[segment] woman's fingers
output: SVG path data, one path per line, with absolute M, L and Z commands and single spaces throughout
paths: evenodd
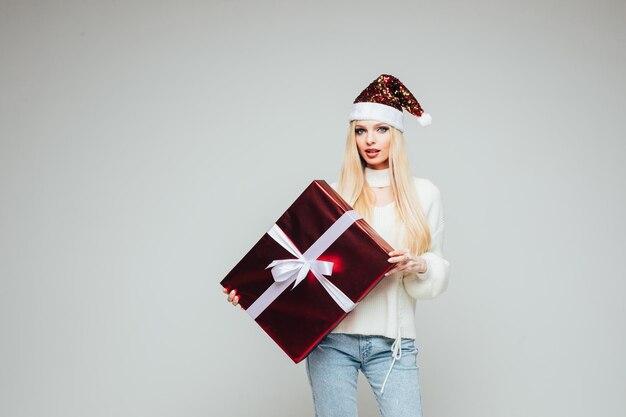
M 228 293 L 228 297 L 227 298 L 228 302 L 232 302 L 236 295 L 236 290 L 234 289 Z
M 401 249 L 403 250 L 396 250 L 389 252 L 389 256 L 390 256 L 389 262 L 394 263 L 401 262 L 405 262 L 410 260 L 412 256 L 410 252 L 406 249 Z
M 410 271 L 416 268 L 419 263 L 409 255 L 405 254 L 406 255 L 402 255 L 390 258 L 388 262 L 397 264 L 385 274 L 386 277 L 394 273 Z
M 385 276 L 388 276 L 395 273 L 404 272 L 410 269 L 410 264 L 399 264 L 397 265 L 386 273 L 385 272 Z
M 408 255 L 404 254 L 403 255 L 395 256 L 392 257 L 388 259 L 388 262 L 392 263 L 405 262 L 409 260 L 409 259 Z
M 226 294 L 228 294 L 227 301 L 234 305 L 232 306 L 238 306 L 241 310 L 241 305 L 239 305 L 240 297 L 236 292 L 236 289 L 231 290 L 230 293 L 225 287 L 222 291 Z
M 416 257 L 407 249 L 403 249 L 401 250 L 397 250 L 389 252 L 390 257 L 388 261 L 391 263 L 396 263 L 403 262 L 401 263 L 416 262 Z
M 410 259 L 408 250 L 404 249 L 402 250 L 396 250 L 389 252 L 389 257 L 388 262 L 397 264 L 390 270 L 384 276 L 388 276 L 394 273 L 400 272 L 404 270 L 406 266 L 406 262 Z
M 390 257 L 387 262 L 393 263 L 404 262 L 408 262 L 413 260 L 412 255 L 409 253 L 406 253 Z
M 399 268 L 395 267 L 393 268 L 387 272 L 386 271 L 385 276 L 388 276 L 394 273 L 398 272 L 398 269 Z

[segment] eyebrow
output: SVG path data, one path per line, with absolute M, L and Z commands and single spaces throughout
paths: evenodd
M 391 126 L 387 123 L 381 122 L 374 125 L 372 126 L 375 128 L 377 127 L 384 126 L 388 127 Z M 357 124 L 356 123 L 355 128 L 365 128 L 367 127 L 359 124 Z

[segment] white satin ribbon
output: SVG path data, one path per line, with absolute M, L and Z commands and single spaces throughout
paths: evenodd
M 245 311 L 255 320 L 292 282 L 294 288 L 305 278 L 310 270 L 326 291 L 342 310 L 348 312 L 355 308 L 356 304 L 323 275 L 332 276 L 333 263 L 316 259 L 342 234 L 357 220 L 362 217 L 352 209 L 345 213 L 311 245 L 307 251 L 301 253 L 279 226 L 275 224 L 268 230 L 268 235 L 293 255 L 296 259 L 282 259 L 272 261 L 266 268 L 272 268 L 271 272 L 275 282 Z

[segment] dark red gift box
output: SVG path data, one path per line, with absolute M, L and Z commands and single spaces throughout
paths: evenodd
M 298 363 L 310 353 L 325 335 L 331 331 L 345 316 L 384 276 L 392 266 L 388 261 L 388 252 L 394 250 L 340 196 L 335 190 L 322 180 L 314 180 L 261 239 L 251 249 L 220 283 L 228 290 L 236 289 L 240 299 L 239 303 L 294 362 Z

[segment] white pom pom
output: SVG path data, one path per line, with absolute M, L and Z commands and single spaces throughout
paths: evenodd
M 421 126 L 427 126 L 431 124 L 432 122 L 432 118 L 430 114 L 424 112 L 421 117 L 418 117 L 418 121 Z

